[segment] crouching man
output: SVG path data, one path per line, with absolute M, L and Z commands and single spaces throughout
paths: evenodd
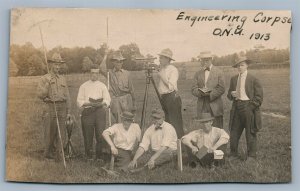
M 149 147 L 151 147 L 150 151 L 148 152 L 147 159 L 148 160 L 144 167 L 149 167 L 147 168 L 152 169 L 156 167 L 169 162 L 173 160 L 174 156 L 176 156 L 177 146 L 176 142 L 177 140 L 177 135 L 174 127 L 170 124 L 164 121 L 164 111 L 156 109 L 151 112 L 152 124 L 145 132 L 143 138 L 135 155 L 132 161 L 128 164 L 129 169 L 137 168 L 138 164 L 138 160 L 143 154 L 149 150 Z
M 188 147 L 189 147 L 188 151 L 189 155 L 189 164 L 192 168 L 196 167 L 198 163 L 204 167 L 212 167 L 215 161 L 217 161 L 213 159 L 215 158 L 222 158 L 222 154 L 224 154 L 225 149 L 227 144 L 229 140 L 229 136 L 223 129 L 217 128 L 212 126 L 214 119 L 209 113 L 203 113 L 201 119 L 196 120 L 204 124 L 197 130 L 193 131 L 186 135 L 182 137 L 182 143 Z M 220 162 L 223 163 L 224 161 L 224 157 Z M 220 157 L 217 155 L 221 155 L 221 157 Z
M 111 149 L 111 153 L 115 156 L 115 163 L 116 167 L 122 170 L 126 171 L 128 166 L 128 165 L 132 159 L 132 150 L 137 146 L 140 141 L 141 137 L 141 132 L 140 128 L 138 124 L 133 122 L 134 118 L 134 114 L 130 112 L 126 111 L 121 114 L 121 123 L 117 123 L 107 129 L 103 131 L 103 136 L 106 141 L 109 145 Z

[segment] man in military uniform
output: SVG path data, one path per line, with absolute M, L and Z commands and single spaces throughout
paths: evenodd
M 67 84 L 65 78 L 59 74 L 61 64 L 64 63 L 59 53 L 54 53 L 51 59 L 47 60 L 50 65 L 50 69 L 49 73 L 43 76 L 38 83 L 37 92 L 38 92 L 38 96 L 43 102 L 49 106 L 50 121 L 50 125 L 47 125 L 45 129 L 45 158 L 50 159 L 57 159 L 61 156 L 59 154 L 60 148 L 60 141 L 62 141 L 64 147 L 66 140 L 66 133 L 65 124 L 66 118 L 70 116 L 70 105 L 71 107 L 69 92 Z M 61 140 L 60 139 L 57 125 L 56 112 L 59 123 L 60 128 Z
M 125 70 L 122 68 L 123 64 L 123 62 L 125 59 L 122 55 L 120 51 L 117 51 L 113 53 L 111 60 L 113 64 L 114 68 L 110 70 L 109 69 L 109 73 L 110 77 L 109 76 L 110 84 L 109 90 L 111 97 L 111 108 L 112 114 L 115 120 L 115 123 L 121 123 L 121 115 L 124 111 L 128 111 L 135 112 L 136 108 L 136 105 L 133 85 L 131 80 L 129 76 L 129 72 Z

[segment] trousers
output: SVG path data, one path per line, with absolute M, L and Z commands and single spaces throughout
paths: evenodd
M 51 157 L 58 158 L 56 159 L 62 158 L 60 141 L 59 136 L 58 130 L 57 121 L 54 105 L 53 103 L 48 103 L 50 120 L 49 121 L 50 124 L 46 126 L 45 131 L 45 138 L 44 136 L 45 144 L 45 157 Z M 55 103 L 57 114 L 58 120 L 60 128 L 61 140 L 63 145 L 63 149 L 65 146 L 67 141 L 65 124 L 67 113 L 67 107 L 65 102 L 57 102 Z
M 131 94 L 127 94 L 117 97 L 112 97 L 111 104 L 111 111 L 114 118 L 114 123 L 120 123 L 121 121 L 121 116 L 122 112 L 127 111 L 133 112 L 132 111 L 133 107 L 133 103 Z
M 197 163 L 198 163 L 203 167 L 211 167 L 213 165 L 217 165 L 215 166 L 221 165 L 225 163 L 225 156 L 227 144 L 223 145 L 221 145 L 218 149 L 218 150 L 222 150 L 224 153 L 223 159 L 219 160 L 215 160 L 214 157 L 214 153 L 208 153 L 205 155 L 200 159 L 196 157 L 197 156 L 193 154 L 190 148 L 185 149 L 188 151 L 188 157 L 190 162 L 188 163 L 192 166 L 190 167 L 196 167 Z
M 210 105 L 210 103 L 209 96 L 207 96 L 203 98 L 203 105 L 202 110 L 200 114 L 199 112 L 197 116 L 201 118 L 201 113 L 203 113 L 209 113 L 213 116 L 215 117 L 214 118 L 212 126 L 217 127 L 223 129 L 223 115 L 219 116 L 215 116 L 214 115 L 211 108 Z
M 132 151 L 128 150 L 126 150 L 118 148 L 118 155 L 115 156 L 115 166 L 118 168 L 125 170 L 128 168 L 128 164 L 131 162 L 132 158 Z
M 175 163 L 176 158 L 177 154 L 177 151 L 169 148 L 167 148 L 167 149 L 163 151 L 159 157 L 154 161 L 155 167 L 158 167 L 162 165 L 170 162 L 174 162 Z M 155 153 L 155 151 L 147 151 L 149 152 L 145 153 L 144 157 L 141 157 L 138 161 L 139 164 L 143 159 L 143 161 L 148 162 L 150 159 Z M 141 166 L 140 164 L 139 166 Z
M 98 159 L 103 158 L 102 150 L 104 143 L 104 141 L 102 137 L 102 132 L 104 131 L 106 124 L 106 110 L 102 107 L 92 107 L 90 108 L 86 108 L 82 111 L 81 120 L 82 126 L 82 130 L 84 141 L 85 153 L 88 158 L 92 158 L 93 148 L 93 140 L 95 134 L 96 142 L 96 158 Z
M 167 94 L 163 94 L 161 95 L 162 103 L 162 107 L 164 111 L 165 115 L 165 121 L 169 123 L 175 128 L 177 135 L 178 138 L 180 138 L 184 135 L 183 126 L 182 114 L 181 110 L 182 106 L 182 102 L 180 96 L 175 93 L 177 92 L 174 91 L 172 92 Z
M 256 133 L 251 133 L 251 128 L 254 124 L 254 114 L 251 106 L 249 101 L 237 101 L 231 129 L 230 130 L 230 147 L 231 155 L 237 156 L 238 152 L 238 146 L 239 140 L 244 129 L 245 129 L 246 138 L 247 146 L 247 152 L 248 156 L 252 157 L 256 157 L 257 147 L 257 138 Z

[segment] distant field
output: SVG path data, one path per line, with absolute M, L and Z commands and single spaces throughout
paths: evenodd
M 32 83 L 26 83 L 10 81 L 8 106 L 8 117 L 6 164 L 6 179 L 13 181 L 21 181 L 32 182 L 36 181 L 45 182 L 60 182 L 93 183 L 91 182 L 103 183 L 114 182 L 119 183 L 123 182 L 134 183 L 175 183 L 198 182 L 291 182 L 291 134 L 289 68 L 279 69 L 251 70 L 251 72 L 260 79 L 264 89 L 264 101 L 262 106 L 263 116 L 263 128 L 258 135 L 259 144 L 258 149 L 258 164 L 255 166 L 246 166 L 241 161 L 235 164 L 227 163 L 222 167 L 211 170 L 199 168 L 195 169 L 191 169 L 185 166 L 182 173 L 172 168 L 174 164 L 148 172 L 142 172 L 132 175 L 126 175 L 113 179 L 104 175 L 96 161 L 88 163 L 84 161 L 81 155 L 77 158 L 67 162 L 68 168 L 64 171 L 62 163 L 46 162 L 43 157 L 43 127 L 47 122 L 47 112 L 46 107 L 43 103 L 36 99 L 36 85 L 33 79 Z M 181 80 L 178 85 L 180 94 L 183 102 L 183 115 L 185 132 L 189 132 L 192 128 L 191 118 L 195 116 L 197 99 L 191 95 L 190 91 L 193 81 L 190 76 L 187 80 Z M 145 80 L 143 77 L 143 72 L 136 72 L 133 76 L 137 96 L 138 108 L 136 122 L 140 121 L 145 84 Z M 76 106 L 76 98 L 79 86 L 87 79 L 82 79 L 75 75 L 67 77 L 73 104 L 73 113 L 78 117 L 78 110 Z M 230 77 L 235 73 L 232 69 L 225 72 L 226 92 L 223 97 L 225 109 L 224 120 L 225 130 L 228 130 L 228 121 L 231 104 L 226 97 Z M 72 140 L 76 150 L 81 154 L 85 153 L 84 152 L 81 129 L 79 128 L 73 132 Z M 151 87 L 149 93 L 149 102 L 147 110 L 149 111 L 156 107 L 160 107 L 153 88 Z M 245 139 L 242 138 L 240 146 L 240 152 L 243 156 L 246 151 Z M 193 75 L 194 71 L 190 71 L 189 76 Z M 147 120 L 145 124 L 150 124 Z

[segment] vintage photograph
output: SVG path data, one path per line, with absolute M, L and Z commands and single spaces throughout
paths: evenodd
M 217 10 L 183 9 L 172 10 L 164 9 L 98 9 L 76 8 L 13 8 L 11 12 L 9 75 L 6 141 L 6 181 L 50 183 L 218 183 L 286 183 L 291 182 L 291 116 L 290 93 L 290 34 L 292 27 L 292 13 L 288 10 Z

